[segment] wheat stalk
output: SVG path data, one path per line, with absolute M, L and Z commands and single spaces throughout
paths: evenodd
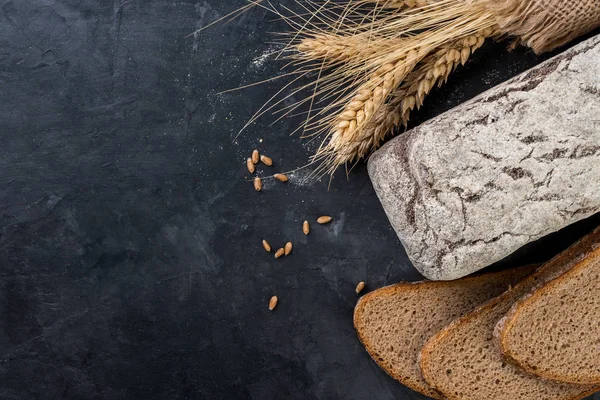
M 320 147 L 313 160 L 322 160 L 322 165 L 317 172 L 331 173 L 340 165 L 362 158 L 377 148 L 390 130 L 408 120 L 408 114 L 415 106 L 420 107 L 424 98 L 435 84 L 445 81 L 452 70 L 460 63 L 464 63 L 473 51 L 482 45 L 486 37 L 492 34 L 493 28 L 486 27 L 449 44 L 445 41 L 441 44 L 431 41 L 430 47 L 421 47 L 418 51 L 413 48 L 393 63 L 388 62 L 376 70 L 365 84 L 358 88 L 357 93 L 341 110 L 333 120 L 328 122 L 330 126 L 330 141 Z M 406 92 L 404 96 L 392 95 L 404 80 L 401 93 Z M 424 40 L 419 40 L 421 44 L 428 43 Z M 421 66 L 415 69 L 419 62 Z M 391 102 L 386 103 L 391 96 Z
M 296 69 L 295 82 L 304 77 L 314 80 L 281 99 L 272 98 L 273 104 L 263 106 L 249 123 L 274 107 L 287 101 L 282 110 L 287 115 L 306 103 L 309 109 L 303 127 L 306 136 L 326 135 L 313 160 L 323 163 L 314 173 L 331 173 L 340 165 L 364 156 L 377 147 L 388 131 L 406 120 L 411 109 L 422 104 L 423 98 L 435 83 L 445 80 L 454 67 L 477 42 L 459 49 L 448 45 L 495 25 L 495 17 L 476 2 L 461 0 L 348 0 L 336 2 L 304 0 L 298 3 L 307 12 L 288 17 L 275 10 L 292 28 L 291 34 L 281 37 L 285 44 L 281 54 L 292 51 L 288 58 Z M 291 104 L 287 100 L 304 91 L 310 91 L 308 96 Z M 441 61 L 438 52 L 446 48 L 448 60 Z M 430 72 L 420 69 L 435 58 Z M 398 91 L 399 86 L 407 92 Z
M 472 53 L 481 47 L 486 39 L 497 34 L 493 28 L 487 28 L 474 35 L 470 35 L 453 43 L 442 46 L 423 60 L 414 71 L 409 74 L 400 88 L 394 92 L 390 101 L 383 107 L 379 109 L 370 124 L 365 127 L 361 141 L 353 144 L 355 154 L 353 158 L 363 158 L 378 148 L 387 135 L 402 124 L 406 127 L 411 112 L 415 107 L 420 109 L 425 97 L 436 84 L 440 86 L 446 82 L 450 74 L 459 64 L 464 65 Z
M 319 150 L 315 157 L 325 157 L 327 164 L 334 168 L 355 158 L 356 154 L 354 144 L 362 141 L 364 128 L 368 125 L 374 116 L 390 95 L 426 53 L 425 51 L 419 51 L 412 49 L 394 62 L 389 62 L 376 69 L 367 82 L 358 88 L 357 93 L 333 120 L 331 124 L 331 137 L 327 145 Z

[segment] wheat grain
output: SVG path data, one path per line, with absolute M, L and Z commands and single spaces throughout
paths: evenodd
M 362 281 L 358 283 L 355 289 L 356 294 L 358 294 L 362 292 L 364 290 L 365 286 L 365 282 Z
M 255 190 L 258 192 L 262 191 L 262 188 L 263 186 L 261 178 L 257 177 L 255 178 L 254 178 L 253 182 Z
M 289 255 L 292 252 L 293 246 L 292 242 L 288 242 L 285 244 L 284 251 L 285 256 Z
M 308 221 L 306 219 L 303 223 L 303 232 L 306 236 L 307 235 L 310 233 L 310 225 Z
M 255 172 L 255 165 L 250 157 L 249 159 L 248 157 L 246 164 L 248 170 L 251 174 Z
M 271 250 L 271 247 L 269 243 L 265 240 L 263 240 L 262 243 L 264 249 L 268 252 L 272 251 Z
M 332 221 L 333 218 L 330 216 L 322 216 L 318 218 L 317 221 L 320 224 L 326 224 Z
M 260 161 L 267 166 L 272 166 L 273 164 L 273 162 L 271 158 L 265 155 L 260 154 Z
M 277 305 L 278 303 L 278 297 L 276 296 L 272 296 L 269 302 L 269 306 L 268 307 L 270 311 L 273 311 Z
M 274 178 L 281 182 L 287 182 L 289 179 L 287 175 L 278 173 L 273 175 Z
M 285 253 L 285 249 L 283 248 L 281 248 L 277 250 L 275 254 L 275 258 L 277 259 L 284 255 Z

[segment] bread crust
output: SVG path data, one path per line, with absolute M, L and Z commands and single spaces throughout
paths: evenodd
M 535 288 L 529 293 L 515 302 L 511 308 L 506 314 L 497 324 L 494 331 L 494 338 L 496 344 L 508 361 L 529 373 L 546 379 L 568 383 L 583 384 L 600 384 L 600 374 L 587 376 L 586 375 L 570 376 L 545 370 L 541 370 L 524 359 L 508 344 L 508 337 L 520 318 L 524 309 L 531 306 L 535 307 L 535 303 L 542 295 L 552 291 L 563 282 L 587 267 L 591 263 L 600 259 L 600 242 L 598 247 L 589 253 L 576 262 L 572 267 L 559 276 Z

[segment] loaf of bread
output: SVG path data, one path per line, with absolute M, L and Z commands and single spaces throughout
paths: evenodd
M 506 361 L 503 355 L 493 342 L 494 330 L 497 323 L 510 309 L 513 304 L 540 284 L 555 278 L 572 268 L 580 258 L 589 255 L 600 240 L 600 227 L 593 232 L 554 258 L 513 288 L 470 313 L 455 321 L 440 331 L 425 344 L 420 355 L 420 365 L 425 381 L 450 400 L 540 400 L 569 400 L 580 399 L 600 389 L 600 385 L 564 383 L 542 379 L 526 372 Z
M 506 257 L 527 244 L 600 211 L 600 132 L 598 121 L 600 114 L 600 34 L 530 70 L 480 95 L 472 100 L 434 118 L 391 140 L 371 156 L 368 167 L 373 186 L 413 265 L 426 277 L 433 280 L 452 280 L 468 275 Z
M 472 310 L 482 303 L 500 294 L 517 283 L 534 270 L 534 266 L 527 266 L 511 270 L 468 277 L 456 281 L 442 282 L 427 281 L 414 283 L 400 283 L 379 289 L 362 297 L 355 308 L 354 323 L 358 336 L 373 359 L 392 377 L 412 389 L 431 397 L 440 399 L 444 398 L 425 382 L 418 367 L 418 354 L 426 340 L 453 320 Z
M 583 384 L 600 383 L 600 240 L 598 248 L 562 275 L 539 288 L 515 303 L 507 314 L 496 326 L 497 343 L 503 353 L 513 362 L 528 372 L 547 379 Z

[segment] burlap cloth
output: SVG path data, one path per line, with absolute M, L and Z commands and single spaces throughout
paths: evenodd
M 503 32 L 518 37 L 521 42 L 531 48 L 537 53 L 548 51 L 560 46 L 600 26 L 600 0 L 479 0 L 487 9 L 495 14 L 500 28 Z

